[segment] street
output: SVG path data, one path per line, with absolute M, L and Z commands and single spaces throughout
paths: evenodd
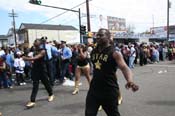
M 134 93 L 125 89 L 125 80 L 120 70 L 118 72 L 118 77 L 119 83 L 123 98 L 123 103 L 119 106 L 119 110 L 122 116 L 175 116 L 175 91 L 174 93 L 175 85 L 175 61 L 170 62 L 166 61 L 167 62 L 162 62 L 155 64 L 150 64 L 142 67 L 138 66 L 132 69 L 134 76 L 134 81 L 139 85 L 140 89 L 138 92 Z M 74 87 L 56 86 L 54 88 L 54 92 L 56 97 L 53 102 L 47 102 L 47 94 L 41 83 L 40 85 L 40 89 L 37 96 L 36 106 L 34 108 L 28 109 L 25 108 L 25 105 L 28 101 L 30 97 L 32 86 L 30 83 L 25 86 L 16 86 L 12 89 L 0 89 L 0 112 L 2 112 L 3 116 L 84 116 L 85 104 L 86 95 L 88 90 L 88 83 L 84 77 L 82 77 L 81 80 L 82 85 L 80 86 L 80 90 L 79 94 L 75 95 L 70 95 Z M 106 116 L 103 110 L 98 112 L 98 116 Z

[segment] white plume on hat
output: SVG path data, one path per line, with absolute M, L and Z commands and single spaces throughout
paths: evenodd
M 22 55 L 22 54 L 19 50 L 16 54 L 18 55 Z

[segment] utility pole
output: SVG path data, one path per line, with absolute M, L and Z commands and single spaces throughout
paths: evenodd
M 154 31 L 154 15 L 152 15 L 152 17 L 153 29 Z
M 86 4 L 87 16 L 87 29 L 89 33 L 91 30 L 90 21 L 90 17 L 89 4 L 89 0 L 86 0 Z
M 12 13 L 9 13 L 9 17 L 12 17 L 13 19 L 13 29 L 15 42 L 15 47 L 17 47 L 17 41 L 16 32 L 15 21 L 15 17 L 17 17 L 17 15 L 14 11 L 14 9 L 12 9 Z
M 167 43 L 169 39 L 169 12 L 170 4 L 169 0 L 167 0 Z

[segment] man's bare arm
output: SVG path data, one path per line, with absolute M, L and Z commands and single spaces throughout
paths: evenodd
M 134 84 L 133 80 L 133 76 L 132 72 L 127 65 L 124 60 L 122 56 L 119 52 L 117 52 L 117 51 L 113 53 L 113 56 L 115 60 L 118 65 L 118 66 L 121 70 L 127 82 L 127 84 L 125 86 L 127 89 L 132 88 L 133 91 L 136 91 L 140 88 L 138 86 Z
M 44 50 L 42 50 L 39 54 L 31 58 L 32 57 L 27 57 L 23 56 L 23 59 L 29 61 L 34 61 L 39 59 L 43 57 L 44 57 L 46 51 Z

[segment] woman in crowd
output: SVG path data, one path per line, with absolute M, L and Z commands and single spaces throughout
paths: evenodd
M 82 73 L 84 73 L 86 78 L 87 78 L 88 83 L 90 84 L 91 79 L 90 72 L 90 67 L 89 62 L 87 57 L 88 53 L 87 55 L 87 50 L 85 45 L 80 44 L 78 47 L 78 54 L 77 61 L 77 65 L 75 73 L 75 87 L 73 92 L 71 93 L 74 95 L 78 93 L 79 91 L 79 82 L 81 74 Z

